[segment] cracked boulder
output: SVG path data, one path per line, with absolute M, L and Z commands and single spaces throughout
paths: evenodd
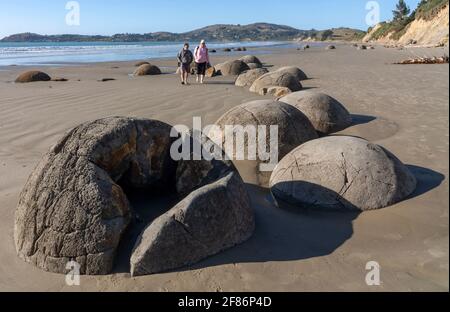
M 303 88 L 299 80 L 295 76 L 288 72 L 274 71 L 276 72 L 270 72 L 260 77 L 254 81 L 250 88 L 250 92 L 261 93 L 262 88 L 277 87 L 285 87 L 289 89 L 293 92 L 299 91 Z
M 248 65 L 249 64 L 257 64 L 262 66 L 262 62 L 255 56 L 251 55 L 246 55 L 239 59 Z
M 229 171 L 216 181 L 206 185 L 194 191 L 172 209 L 154 221 L 140 236 L 134 248 L 130 263 L 132 276 L 138 276 L 164 272 L 196 263 L 201 260 L 246 241 L 253 233 L 255 225 L 254 216 L 244 184 L 236 171 Z
M 259 100 L 242 104 L 232 109 L 223 115 L 216 123 L 221 131 L 210 131 L 209 136 L 212 140 L 224 148 L 225 152 L 235 161 L 244 161 L 246 164 L 245 168 L 251 168 L 251 175 L 257 178 L 252 182 L 265 186 L 269 183 L 270 174 L 274 168 L 260 170 L 271 161 L 276 163 L 287 154 L 298 146 L 310 140 L 318 138 L 318 135 L 311 123 L 305 115 L 295 108 L 285 103 L 271 100 Z M 238 143 L 239 135 L 239 129 L 247 134 Z M 274 136 L 271 126 L 277 127 L 278 137 Z M 271 159 L 275 151 L 276 159 Z
M 351 115 L 343 105 L 335 99 L 323 93 L 311 91 L 302 91 L 298 92 L 292 93 L 280 98 L 280 101 L 287 103 L 295 107 L 304 113 L 312 123 L 315 128 L 320 134 L 325 135 L 341 131 L 345 129 L 351 125 L 352 121 Z
M 171 161 L 169 152 L 172 140 L 170 136 L 171 126 L 158 121 L 127 118 L 109 118 L 83 124 L 75 128 L 62 138 L 42 159 L 29 178 L 20 196 L 15 218 L 14 238 L 18 256 L 44 270 L 56 273 L 66 273 L 66 263 L 75 259 L 81 266 L 81 273 L 91 275 L 111 273 L 117 248 L 122 236 L 130 221 L 131 208 L 126 196 L 118 181 L 136 188 L 147 187 L 152 188 L 167 185 L 175 171 L 177 165 Z
M 175 163 L 171 154 L 176 139 L 170 137 L 172 126 L 153 120 L 114 117 L 82 124 L 65 135 L 43 158 L 30 177 L 20 197 L 15 219 L 14 237 L 18 256 L 46 271 L 63 274 L 67 273 L 66 264 L 70 261 L 76 261 L 80 266 L 80 273 L 88 275 L 102 275 L 111 273 L 117 256 L 119 244 L 126 241 L 125 231 L 141 230 L 132 219 L 137 216 L 129 202 L 125 192 L 138 190 L 153 194 L 171 190 L 184 199 L 168 212 L 152 222 L 139 238 L 131 260 L 133 274 L 138 275 L 161 272 L 193 263 L 244 241 L 252 235 L 254 228 L 254 216 L 244 183 L 233 165 L 230 161 L 223 161 L 223 151 L 210 144 L 198 143 L 204 156 L 203 160 L 194 160 L 193 140 L 191 140 L 191 156 Z M 155 208 L 152 198 L 148 198 L 148 210 Z M 156 235 L 155 240 L 150 239 L 150 235 Z M 211 156 L 222 156 L 216 159 Z
M 138 276 L 164 272 L 193 264 L 205 258 L 244 242 L 253 234 L 255 226 L 255 218 L 248 194 L 242 179 L 231 161 L 212 159 L 215 157 L 224 159 L 225 155 L 221 149 L 207 138 L 210 148 L 206 148 L 204 136 L 200 139 L 193 139 L 192 132 L 188 137 L 191 152 L 189 159 L 180 161 L 176 173 L 176 188 L 179 195 L 185 198 L 173 208 L 150 224 L 142 233 L 135 244 L 130 262 L 132 276 Z M 200 155 L 195 152 L 194 143 L 198 144 L 204 157 L 200 160 L 196 160 Z
M 254 82 L 257 79 L 268 72 L 268 70 L 263 68 L 255 68 L 257 69 L 252 69 L 245 72 L 238 76 L 237 81 L 236 79 L 235 85 L 239 87 L 250 87 Z
M 340 136 L 332 136 L 308 142 L 300 146 L 285 157 L 273 172 L 270 183 L 272 194 L 278 199 L 300 207 L 316 209 L 335 210 L 350 210 L 365 211 L 383 208 L 397 203 L 403 200 L 413 193 L 416 187 L 416 180 L 406 166 L 391 153 L 379 146 L 359 138 Z

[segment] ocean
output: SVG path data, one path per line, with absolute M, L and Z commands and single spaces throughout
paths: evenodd
M 182 47 L 183 43 L 179 42 L 138 42 L 134 43 L 104 42 L 70 42 L 58 43 L 54 42 L 36 43 L 0 43 L 0 66 L 18 65 L 23 66 L 45 65 L 52 66 L 62 64 L 72 64 L 117 61 L 128 61 L 148 59 L 176 57 L 177 53 Z M 231 42 L 227 43 L 211 43 L 207 45 L 211 49 L 217 49 L 220 54 L 222 49 L 229 47 L 263 47 L 292 46 L 294 43 L 282 42 Z M 191 45 L 193 47 L 198 43 L 195 43 Z

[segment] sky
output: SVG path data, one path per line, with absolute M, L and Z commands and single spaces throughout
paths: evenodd
M 66 21 L 66 15 L 73 16 L 72 11 L 66 9 L 67 0 L 0 0 L 0 38 L 16 33 L 29 32 L 44 34 L 93 34 L 110 35 L 118 33 L 143 33 L 159 31 L 184 32 L 214 24 L 248 24 L 256 22 L 265 22 L 286 25 L 301 29 L 324 29 L 343 26 L 365 30 L 369 27 L 366 22 L 366 17 L 369 12 L 365 7 L 369 0 L 213 0 L 198 0 L 194 1 L 178 0 L 78 0 L 79 8 L 79 25 L 68 25 Z M 377 0 L 380 10 L 380 17 L 381 21 L 390 19 L 397 0 Z M 405 0 L 412 10 L 417 7 L 419 0 Z

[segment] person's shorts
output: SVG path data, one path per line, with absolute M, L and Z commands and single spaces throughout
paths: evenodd
M 182 72 L 184 73 L 188 72 L 186 73 L 190 73 L 190 64 L 181 64 L 181 66 L 180 67 Z
M 206 73 L 207 65 L 206 61 L 205 63 L 196 63 L 197 69 L 197 74 L 199 75 L 203 75 L 203 77 Z

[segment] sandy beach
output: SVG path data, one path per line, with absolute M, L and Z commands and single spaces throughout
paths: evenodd
M 41 271 L 17 258 L 13 240 L 14 214 L 20 193 L 28 177 L 44 153 L 68 130 L 84 122 L 110 116 L 129 116 L 156 119 L 173 125 L 180 124 L 192 125 L 192 118 L 199 115 L 205 124 L 211 124 L 230 109 L 247 101 L 266 98 L 234 85 L 234 77 L 217 77 L 209 79 L 205 85 L 198 85 L 182 86 L 175 74 L 176 60 L 151 60 L 164 71 L 163 76 L 131 77 L 135 62 L 102 63 L 73 66 L 57 66 L 37 68 L 55 77 L 68 78 L 67 82 L 39 82 L 27 84 L 13 84 L 14 79 L 28 67 L 12 66 L 0 67 L 0 291 L 9 291 L 449 291 L 449 257 L 449 65 L 392 65 L 392 63 L 417 55 L 441 56 L 448 53 L 448 48 L 415 48 L 400 50 L 376 46 L 375 50 L 359 51 L 349 45 L 337 45 L 336 51 L 315 47 L 305 51 L 290 49 L 272 49 L 270 54 L 257 55 L 271 70 L 288 65 L 300 67 L 311 79 L 302 82 L 305 88 L 324 92 L 338 99 L 353 114 L 354 125 L 341 133 L 361 137 L 387 148 L 406 164 L 418 179 L 418 188 L 410 198 L 392 207 L 362 214 L 306 212 L 275 208 L 269 191 L 251 184 L 255 178 L 243 172 L 256 214 L 257 227 L 254 236 L 246 243 L 187 268 L 164 274 L 133 278 L 118 265 L 115 274 L 99 277 L 83 276 L 79 287 L 67 287 L 64 276 Z M 381 286 L 371 287 L 366 285 L 366 264 L 376 260 L 381 266 Z M 237 57 L 212 55 L 213 64 Z M 258 49 L 250 49 L 247 54 L 256 53 Z M 103 77 L 116 80 L 102 82 Z

